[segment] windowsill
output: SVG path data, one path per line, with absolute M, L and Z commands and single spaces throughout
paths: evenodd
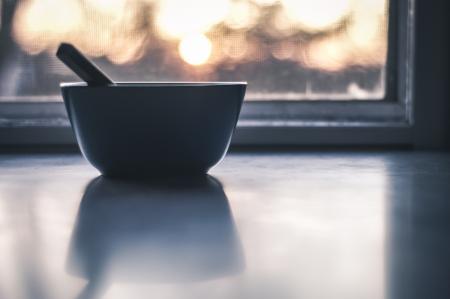
M 266 125 L 239 125 L 236 130 L 232 140 L 232 146 L 257 146 L 261 145 L 276 146 L 388 146 L 413 146 L 413 135 L 411 126 L 402 124 L 379 125 L 373 124 L 363 124 L 359 123 L 352 125 L 328 126 L 312 126 L 294 125 L 290 126 Z M 18 126 L 16 127 L 0 127 L 0 145 L 26 145 L 30 146 L 37 145 L 44 145 L 48 146 L 57 145 L 77 145 L 70 127 L 66 126 L 40 127 L 42 126 Z

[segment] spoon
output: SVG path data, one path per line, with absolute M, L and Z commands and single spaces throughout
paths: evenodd
M 100 86 L 115 85 L 115 83 L 106 75 L 90 60 L 86 57 L 77 49 L 71 44 L 67 43 L 61 43 L 57 50 L 56 55 L 63 63 L 75 73 L 90 86 Z

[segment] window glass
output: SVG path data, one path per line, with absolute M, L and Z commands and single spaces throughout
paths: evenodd
M 249 81 L 247 100 L 252 100 L 383 99 L 385 92 L 385 68 L 386 64 L 388 0 L 156 0 L 32 0 L 10 1 L 0 0 L 1 8 L 0 47 L 0 101 L 60 101 L 59 81 L 80 81 L 54 57 L 54 52 L 61 41 L 73 43 L 89 56 L 116 81 Z

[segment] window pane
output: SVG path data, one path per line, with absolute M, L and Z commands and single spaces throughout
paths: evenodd
M 28 101 L 59 100 L 59 81 L 80 81 L 54 57 L 55 49 L 61 41 L 71 42 L 88 55 L 116 81 L 249 81 L 247 100 L 382 99 L 385 93 L 385 68 L 386 64 L 388 4 L 386 0 L 154 0 L 36 0 L 8 1 L 0 0 L 2 13 L 0 33 L 0 101 Z

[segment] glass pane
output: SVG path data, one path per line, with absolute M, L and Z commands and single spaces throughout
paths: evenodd
M 59 83 L 63 81 L 80 81 L 54 57 L 55 49 L 61 41 L 73 43 L 89 56 L 116 81 L 249 81 L 247 100 L 382 99 L 385 93 L 385 68 L 386 64 L 388 4 L 386 0 L 158 0 L 35 0 L 10 1 L 0 0 L 2 15 L 0 33 L 0 101 L 27 101 L 60 100 Z

